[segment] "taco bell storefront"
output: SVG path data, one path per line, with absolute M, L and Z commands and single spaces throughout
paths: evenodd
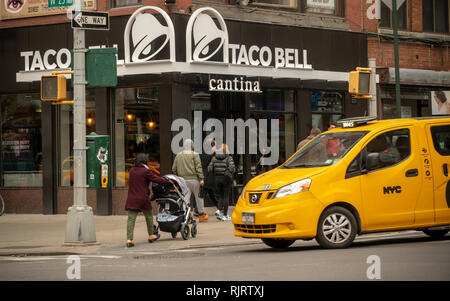
M 171 150 L 172 138 L 176 139 L 182 129 L 173 127 L 174 121 L 184 121 L 195 141 L 203 141 L 214 130 L 206 125 L 212 120 L 219 121 L 224 125 L 225 137 L 235 130 L 226 128 L 227 121 L 242 121 L 246 127 L 246 135 L 242 137 L 235 133 L 231 150 L 238 170 L 235 176 L 233 204 L 244 184 L 254 176 L 280 164 L 293 154 L 299 141 L 308 135 L 312 126 L 326 130 L 328 123 L 342 118 L 363 115 L 367 109 L 366 101 L 354 101 L 348 93 L 348 72 L 359 66 L 367 66 L 367 42 L 364 34 L 348 32 L 226 20 L 213 8 L 198 9 L 192 15 L 176 14 L 168 15 L 157 7 L 142 7 L 131 16 L 111 17 L 109 31 L 86 31 L 86 43 L 87 47 L 118 47 L 117 65 L 118 85 L 113 88 L 86 88 L 86 134 L 94 133 L 111 136 L 111 186 L 106 189 L 88 189 L 88 203 L 98 215 L 123 214 L 128 184 L 128 170 L 133 166 L 136 153 L 147 152 L 151 160 L 150 167 L 164 174 L 170 173 L 174 155 Z M 70 51 L 73 39 L 70 24 L 49 25 L 0 30 L 0 56 L 5 63 L 0 84 L 2 131 L 1 166 L 1 192 L 7 202 L 6 212 L 26 213 L 65 214 L 73 202 L 73 127 L 72 104 L 53 105 L 39 100 L 39 82 L 41 75 L 70 68 Z M 269 137 L 264 147 L 253 145 L 252 134 L 263 128 L 277 135 Z M 268 149 L 273 155 L 276 147 L 276 159 L 271 165 L 261 165 Z M 271 138 L 276 136 L 278 143 L 271 144 Z M 68 100 L 73 90 L 68 84 Z

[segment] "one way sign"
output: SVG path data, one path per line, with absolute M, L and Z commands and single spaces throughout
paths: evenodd
M 90 29 L 99 30 L 109 30 L 109 14 L 105 12 L 83 11 L 72 11 L 72 28 Z

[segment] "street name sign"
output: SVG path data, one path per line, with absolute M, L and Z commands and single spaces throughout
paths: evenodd
M 109 14 L 105 12 L 85 11 L 72 11 L 72 28 L 88 29 L 99 30 L 109 30 Z
M 68 6 L 72 6 L 73 4 L 73 0 L 48 0 L 48 7 L 57 7 Z

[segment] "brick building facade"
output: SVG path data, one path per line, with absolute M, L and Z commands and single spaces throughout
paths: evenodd
M 407 117 L 411 111 L 412 116 L 424 116 L 432 114 L 432 105 L 431 92 L 437 90 L 450 90 L 450 51 L 449 46 L 450 42 L 449 27 L 449 1 L 439 1 L 406 0 L 398 10 L 399 22 L 399 62 L 402 93 L 406 97 L 402 101 L 402 106 L 410 107 L 403 117 Z M 376 2 L 377 1 L 353 1 L 347 2 L 346 17 L 351 30 L 365 32 L 368 36 L 368 58 L 376 58 L 377 72 L 380 76 L 380 94 L 382 108 L 379 112 L 383 114 L 384 118 L 395 117 L 393 113 L 395 98 L 393 86 L 395 76 L 392 70 L 395 66 L 392 20 L 389 15 L 390 9 L 381 1 L 381 19 L 371 19 L 367 16 L 374 12 L 373 8 Z M 435 29 L 423 25 L 433 17 Z M 428 5 L 432 4 L 434 10 L 431 14 L 423 5 Z M 438 16 L 438 10 L 445 13 Z

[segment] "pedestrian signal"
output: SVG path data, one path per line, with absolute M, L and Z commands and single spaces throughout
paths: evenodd
M 66 77 L 62 75 L 43 75 L 41 78 L 41 101 L 58 101 L 66 99 Z
M 372 95 L 370 93 L 371 76 L 372 70 L 371 68 L 362 68 L 358 67 L 355 71 L 351 71 L 349 75 L 349 93 L 354 95 L 355 98 L 372 98 Z

